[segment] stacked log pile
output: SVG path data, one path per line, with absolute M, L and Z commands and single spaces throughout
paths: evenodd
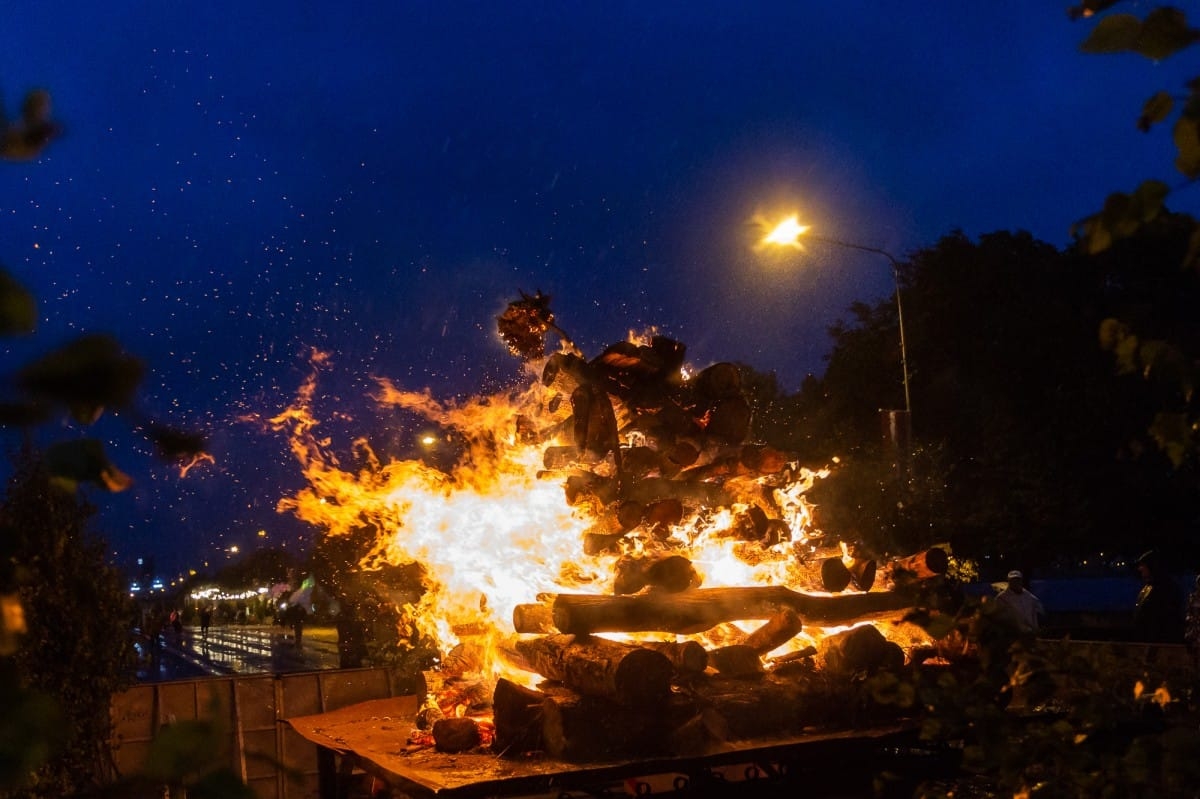
M 618 553 L 610 594 L 558 594 L 516 607 L 512 618 L 518 637 L 510 654 L 526 670 L 545 678 L 535 691 L 501 678 L 492 694 L 496 753 L 521 758 L 534 751 L 572 762 L 652 754 L 704 754 L 734 741 L 793 734 L 815 726 L 847 725 L 862 704 L 853 695 L 862 675 L 904 666 L 904 652 L 871 624 L 852 626 L 861 621 L 899 615 L 923 602 L 924 589 L 946 569 L 945 552 L 934 550 L 884 565 L 890 588 L 873 591 L 879 570 L 875 559 L 852 549 L 820 561 L 816 594 L 775 586 L 708 588 L 683 552 L 689 542 L 677 539 L 682 521 L 719 509 L 731 511 L 734 521 L 723 534 L 760 548 L 788 549 L 793 535 L 773 490 L 796 482 L 796 467 L 784 454 L 764 445 L 747 443 L 752 418 L 738 366 L 720 362 L 685 378 L 683 344 L 657 335 L 644 344 L 618 342 L 590 361 L 571 346 L 546 358 L 541 376 L 548 393 L 541 422 L 521 425 L 532 440 L 565 442 L 544 449 L 543 468 L 562 479 L 567 502 L 587 509 L 595 522 L 581 543 L 584 554 Z M 529 359 L 544 357 L 544 333 L 556 330 L 548 298 L 540 294 L 511 303 L 498 325 L 512 352 Z M 806 625 L 851 628 L 823 638 L 820 646 L 769 660 L 770 653 L 790 643 Z M 723 645 L 707 646 L 683 637 L 726 628 Z M 620 642 L 603 636 L 614 633 L 660 637 L 658 641 Z M 761 625 L 748 634 L 730 623 L 760 620 Z

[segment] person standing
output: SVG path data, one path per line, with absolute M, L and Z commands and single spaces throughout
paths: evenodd
M 199 612 L 202 636 L 206 638 L 212 619 L 212 611 L 209 606 L 205 606 Z
M 1025 587 L 1023 575 L 1019 570 L 1011 570 L 1007 576 L 1007 586 L 994 598 L 1003 616 L 1022 632 L 1036 634 L 1040 625 L 1040 618 L 1045 612 L 1041 601 Z
M 1137 560 L 1137 569 L 1143 581 L 1143 585 L 1136 600 L 1134 612 L 1134 636 L 1137 641 L 1157 643 L 1184 643 L 1184 592 L 1168 571 L 1165 559 L 1156 550 L 1149 550 Z

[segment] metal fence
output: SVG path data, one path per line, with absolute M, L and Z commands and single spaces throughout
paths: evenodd
M 154 738 L 168 725 L 187 720 L 207 720 L 226 732 L 232 767 L 261 799 L 315 799 L 319 796 L 316 747 L 281 722 L 287 718 L 326 712 L 363 701 L 413 693 L 418 687 L 403 681 L 390 669 L 375 668 L 296 673 L 233 676 L 140 685 L 114 698 L 112 713 L 114 728 L 113 748 L 119 773 L 130 774 L 140 770 Z

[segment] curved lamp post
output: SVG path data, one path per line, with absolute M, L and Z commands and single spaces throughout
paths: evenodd
M 762 240 L 762 245 L 790 246 L 799 250 L 801 246 L 798 240 L 800 236 L 816 241 L 832 245 L 881 255 L 888 259 L 891 265 L 895 288 L 895 300 L 897 309 L 900 345 L 900 352 L 905 404 L 904 410 L 911 420 L 911 405 L 904 325 L 899 278 L 899 263 L 893 255 L 882 249 L 809 233 L 809 226 L 799 224 L 797 215 L 792 215 L 778 224 Z

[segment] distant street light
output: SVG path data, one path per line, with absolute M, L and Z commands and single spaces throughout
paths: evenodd
M 904 411 L 911 419 L 911 405 L 904 325 L 899 278 L 899 264 L 896 258 L 888 252 L 882 249 L 808 233 L 809 226 L 799 224 L 797 215 L 792 215 L 779 223 L 763 238 L 762 245 L 779 246 L 788 246 L 798 249 L 803 249 L 798 237 L 803 236 L 808 239 L 832 245 L 881 255 L 888 259 L 891 265 L 895 287 L 895 300 L 897 309 L 900 344 L 900 354 L 905 403 Z

